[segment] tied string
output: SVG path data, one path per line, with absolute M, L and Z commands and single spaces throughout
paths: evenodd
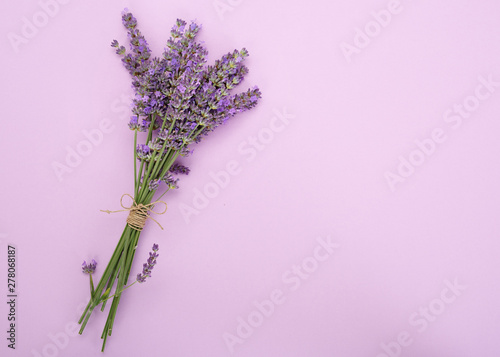
M 160 223 L 153 218 L 149 213 L 154 213 L 160 215 L 166 213 L 167 209 L 167 204 L 163 201 L 156 201 L 145 205 L 143 204 L 137 204 L 133 197 L 128 194 L 123 194 L 120 201 L 121 206 L 125 209 L 121 210 L 114 211 L 106 210 L 100 210 L 109 214 L 119 212 L 130 211 L 126 221 L 129 226 L 134 229 L 138 231 L 142 231 L 148 218 L 154 221 L 163 231 L 163 228 Z M 160 203 L 165 204 L 165 209 L 161 212 L 157 212 L 153 210 L 155 204 Z M 123 199 L 126 195 L 132 200 L 132 204 L 128 207 L 123 204 Z

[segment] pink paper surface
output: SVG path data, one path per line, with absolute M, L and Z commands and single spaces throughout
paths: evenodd
M 2 213 L 0 231 L 0 303 L 1 356 L 84 356 L 269 357 L 456 357 L 499 356 L 500 298 L 498 265 L 500 248 L 500 34 L 498 1 L 290 1 L 198 0 L 176 1 L 94 1 L 44 0 L 0 3 L 2 120 L 0 151 Z M 81 337 L 73 332 L 83 304 L 89 297 L 88 278 L 80 272 L 82 260 L 97 259 L 96 279 L 100 276 L 124 228 L 126 213 L 106 214 L 99 210 L 118 210 L 121 194 L 133 192 L 133 134 L 127 127 L 131 90 L 129 76 L 109 43 L 127 40 L 120 13 L 126 6 L 133 12 L 155 55 L 160 56 L 176 17 L 204 25 L 199 37 L 209 50 L 209 63 L 235 48 L 247 47 L 250 72 L 238 90 L 258 85 L 264 96 L 255 110 L 237 116 L 195 147 L 193 155 L 181 161 L 192 169 L 189 176 L 181 178 L 180 189 L 165 196 L 169 212 L 156 218 L 165 230 L 150 221 L 141 236 L 132 273 L 139 273 L 153 243 L 160 244 L 158 263 L 151 279 L 124 292 L 104 355 L 100 351 L 105 313 L 96 312 Z M 9 245 L 16 248 L 15 349 L 9 348 L 8 252 Z

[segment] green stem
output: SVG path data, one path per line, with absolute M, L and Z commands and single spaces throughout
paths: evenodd
M 144 187 L 147 187 L 147 174 L 142 181 L 142 186 L 141 183 L 141 178 L 144 164 L 144 160 L 141 159 L 141 163 L 139 175 L 136 180 L 136 188 L 134 198 L 135 199 L 137 198 L 139 191 L 144 189 Z M 150 143 L 149 142 L 152 138 L 153 129 L 153 125 L 151 124 L 149 128 L 148 134 L 146 139 L 146 143 Z M 154 116 L 151 116 L 151 123 L 153 123 Z M 153 153 L 151 160 L 155 159 L 154 158 L 154 154 L 156 153 Z M 140 185 L 140 190 L 139 188 Z
M 135 129 L 134 138 L 134 162 L 134 195 L 136 195 L 138 190 L 137 168 L 137 135 L 138 131 L 139 130 Z
M 118 273 L 119 271 L 118 267 L 114 267 L 114 268 L 112 271 L 105 290 L 106 291 L 109 289 L 111 291 L 117 278 Z M 105 300 L 104 299 L 101 307 L 101 311 L 104 311 L 107 301 Z
M 153 170 L 153 177 L 155 177 L 160 167 L 162 167 L 162 165 L 159 165 L 159 161 L 155 163 L 155 166 Z M 177 119 L 174 119 L 171 124 L 168 131 L 168 134 L 169 136 L 175 124 L 176 120 Z M 163 153 L 166 147 L 166 140 L 160 152 L 160 158 Z M 161 131 L 163 129 L 166 122 L 165 120 L 164 120 Z M 169 149 L 169 154 L 171 150 Z
M 118 282 L 110 309 L 101 337 L 103 340 L 102 351 L 104 351 L 108 335 L 111 336 L 113 326 L 119 302 L 121 298 L 121 293 L 136 282 L 126 286 L 131 268 L 135 251 L 135 247 L 141 232 L 133 229 L 129 227 L 130 233 L 124 243 L 123 251 L 119 263 L 119 270 L 117 278 Z M 107 298 L 103 301 L 109 300 Z
M 117 291 L 124 285 L 123 283 L 123 279 L 125 268 L 127 261 L 128 246 L 130 239 L 130 234 L 129 234 L 126 239 L 124 243 L 124 248 L 120 257 L 119 268 L 118 277 L 118 281 L 116 289 Z M 115 304 L 113 303 L 109 313 L 109 315 L 113 315 L 116 313 L 117 303 Z M 112 321 L 110 326 L 105 327 L 105 331 L 112 328 Z M 118 292 L 119 293 L 115 293 L 116 297 L 117 297 L 121 294 Z M 109 318 L 108 316 L 108 320 L 109 322 Z
M 130 260 L 129 259 L 129 263 L 125 272 L 125 280 L 124 278 L 125 285 L 128 281 L 132 265 L 133 259 L 134 259 L 137 246 L 138 240 L 140 236 L 140 232 L 136 230 L 136 234 L 134 234 L 131 238 L 131 245 L 130 243 L 128 255 Z M 131 284 L 132 286 L 135 282 Z M 123 290 L 126 289 L 125 287 Z
M 148 190 L 149 182 L 154 178 L 161 177 L 163 176 L 157 176 L 157 173 L 161 167 L 162 168 L 165 160 L 162 156 L 166 148 L 167 141 L 165 141 L 159 153 L 159 157 L 163 159 L 159 160 L 155 160 L 156 156 L 156 150 L 152 155 L 150 160 L 147 166 L 147 171 L 144 176 L 143 183 L 139 191 L 136 196 L 136 201 L 145 199 L 149 193 Z M 175 125 L 176 119 L 173 119 L 168 131 L 167 135 L 170 135 Z M 165 126 L 167 122 L 166 118 L 163 118 L 163 122 L 160 130 L 164 130 Z M 168 156 L 172 150 L 168 149 L 166 156 Z
M 94 286 L 91 272 L 89 275 L 91 295 L 91 299 L 93 299 L 94 295 Z
M 90 275 L 91 293 L 91 299 L 79 320 L 81 326 L 79 334 L 82 334 L 95 308 L 102 303 L 103 311 L 107 301 L 112 298 L 112 301 L 101 337 L 103 340 L 102 351 L 104 351 L 107 339 L 111 335 L 117 310 L 123 291 L 134 285 L 137 281 L 127 285 L 139 238 L 141 232 L 126 225 L 118 243 L 96 287 Z M 149 184 L 151 180 L 165 175 L 180 154 L 180 150 L 166 149 L 166 141 L 160 151 L 154 151 L 151 156 L 151 160 L 147 163 L 141 159 L 139 170 L 137 170 L 137 141 L 138 131 L 135 129 L 134 142 L 134 199 L 136 203 L 146 205 L 150 203 L 156 190 L 149 190 Z M 154 123 L 158 115 L 154 114 L 151 117 L 151 123 L 146 140 L 147 144 L 152 139 Z M 175 118 L 168 129 L 168 135 L 170 135 L 175 125 Z M 164 130 L 167 121 L 164 117 L 160 130 Z M 113 295 L 109 295 L 116 281 L 116 287 Z M 194 138 L 200 133 L 201 129 L 194 133 Z M 167 189 L 159 198 L 163 197 L 169 189 Z

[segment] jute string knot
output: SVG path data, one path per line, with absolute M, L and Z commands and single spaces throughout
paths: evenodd
M 145 205 L 141 203 L 142 204 L 137 204 L 133 197 L 128 194 L 123 194 L 120 200 L 120 203 L 123 209 L 123 210 L 112 211 L 108 210 L 100 210 L 109 214 L 114 213 L 120 212 L 129 211 L 129 214 L 126 221 L 127 221 L 128 226 L 138 231 L 142 231 L 148 218 L 154 221 L 163 231 L 163 228 L 160 223 L 153 218 L 149 213 L 153 213 L 159 215 L 166 213 L 167 209 L 167 204 L 163 201 L 156 201 Z M 161 212 L 157 212 L 153 210 L 154 206 L 160 203 L 165 204 L 165 209 Z M 128 207 L 123 204 L 123 199 L 126 195 L 132 200 L 132 204 Z

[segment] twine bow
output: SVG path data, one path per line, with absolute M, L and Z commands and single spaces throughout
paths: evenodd
M 120 212 L 129 211 L 129 214 L 126 221 L 127 221 L 128 226 L 138 231 L 142 231 L 148 218 L 154 221 L 163 231 L 163 228 L 160 223 L 153 218 L 149 213 L 154 213 L 160 215 L 166 213 L 167 209 L 167 204 L 163 201 L 156 201 L 145 205 L 141 203 L 137 204 L 133 197 L 128 194 L 123 194 L 120 200 L 120 204 L 125 209 L 116 211 L 104 210 L 100 210 L 109 214 L 114 213 Z M 160 212 L 157 212 L 153 210 L 155 204 L 159 203 L 163 203 L 165 207 L 164 211 Z M 132 199 L 132 203 L 130 207 L 125 206 L 123 203 L 123 199 L 126 195 Z

